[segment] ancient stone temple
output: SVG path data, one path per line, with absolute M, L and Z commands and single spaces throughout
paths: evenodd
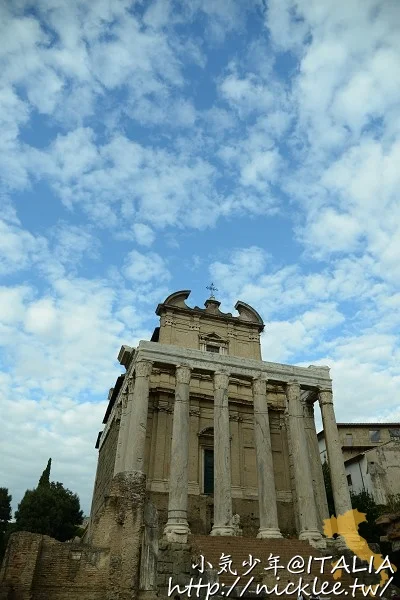
M 347 512 L 351 507 L 332 401 L 332 384 L 327 366 L 301 367 L 262 361 L 260 337 L 265 325 L 256 310 L 243 302 L 235 303 L 236 315 L 220 312 L 220 303 L 212 295 L 202 308 L 188 306 L 189 290 L 170 294 L 155 310 L 161 321 L 150 341 L 141 341 L 136 349 L 123 344 L 118 358 L 125 371 L 110 390 L 108 405 L 96 445 L 99 453 L 89 528 L 83 541 L 74 552 L 80 554 L 79 581 L 89 581 L 86 597 L 94 600 L 135 598 L 140 593 L 165 591 L 168 571 L 183 579 L 189 577 L 188 557 L 194 539 L 204 550 L 209 539 L 230 548 L 239 535 L 250 542 L 253 555 L 255 546 L 282 552 L 279 544 L 298 539 L 308 548 L 323 549 L 326 544 L 323 527 L 328 511 L 314 418 L 314 404 L 320 404 L 337 515 Z M 53 543 L 49 560 L 54 560 L 58 552 Z M 42 597 L 62 598 L 53 591 Z M 70 581 L 68 598 L 74 598 Z M 50 567 L 38 560 L 43 570 Z
M 118 360 L 126 369 L 110 392 L 109 403 L 104 420 L 105 427 L 98 439 L 99 459 L 91 515 L 93 531 L 100 519 L 112 480 L 119 473 L 139 472 L 146 474 L 146 493 L 158 510 L 159 524 L 168 540 L 186 541 L 188 534 L 236 535 L 239 515 L 241 533 L 262 538 L 278 538 L 285 534 L 294 534 L 317 545 L 322 545 L 323 521 L 328 515 L 326 498 L 314 420 L 314 402 L 320 402 L 330 460 L 337 467 L 333 477 L 338 489 L 337 499 L 342 513 L 351 508 L 333 409 L 329 368 L 320 366 L 298 367 L 261 361 L 260 337 L 265 325 L 256 310 L 241 301 L 236 304 L 237 316 L 219 311 L 220 303 L 212 297 L 205 302 L 205 308 L 190 308 L 186 303 L 190 291 L 179 291 L 169 296 L 156 310 L 160 323 L 149 342 L 143 340 L 136 349 L 122 345 Z
M 213 296 L 205 302 L 205 308 L 190 308 L 186 303 L 190 291 L 179 291 L 169 296 L 156 310 L 160 323 L 149 342 L 143 340 L 136 349 L 122 345 L 118 360 L 126 369 L 110 392 L 103 430 L 98 439 L 99 457 L 91 516 L 91 536 L 96 536 L 112 482 L 121 473 L 140 473 L 146 475 L 146 494 L 157 509 L 159 530 L 167 540 L 185 543 L 190 533 L 229 536 L 239 533 L 262 538 L 279 538 L 285 534 L 294 534 L 318 547 L 323 547 L 323 520 L 329 517 L 314 420 L 314 403 L 318 401 L 322 412 L 336 501 L 340 515 L 351 508 L 333 409 L 329 368 L 320 366 L 298 367 L 261 361 L 260 337 L 265 325 L 256 310 L 241 301 L 236 304 L 237 316 L 219 311 L 220 304 Z

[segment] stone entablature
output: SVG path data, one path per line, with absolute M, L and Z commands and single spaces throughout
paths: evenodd
M 244 377 L 250 380 L 263 374 L 270 382 L 287 383 L 295 379 L 304 389 L 315 390 L 321 387 L 331 390 L 333 385 L 329 375 L 329 367 L 311 365 L 307 367 L 302 367 L 251 359 L 240 358 L 229 355 L 212 354 L 191 348 L 183 348 L 178 346 L 153 342 L 140 341 L 137 351 L 141 358 L 153 361 L 155 366 L 168 364 L 177 365 L 183 362 L 187 364 L 194 370 L 213 372 L 222 369 L 228 370 L 232 377 L 239 376 Z
M 136 362 L 140 360 L 148 360 L 157 365 L 152 371 L 150 383 L 150 389 L 159 391 L 172 392 L 175 388 L 175 378 L 174 367 L 184 362 L 195 371 L 192 376 L 190 394 L 199 397 L 213 397 L 212 373 L 219 369 L 226 370 L 230 373 L 229 396 L 231 401 L 235 401 L 235 396 L 242 403 L 246 401 L 253 403 L 251 384 L 252 378 L 264 375 L 268 380 L 269 393 L 268 398 L 271 404 L 273 394 L 276 400 L 276 405 L 283 409 L 286 405 L 286 395 L 282 384 L 295 380 L 303 387 L 303 396 L 306 390 L 315 391 L 320 387 L 327 389 L 332 389 L 332 382 L 329 376 L 329 367 L 319 366 L 300 367 L 223 355 L 214 355 L 210 358 L 209 353 L 155 342 L 141 341 L 134 353 L 133 359 L 130 363 L 129 371 L 134 373 Z M 113 406 L 99 441 L 99 449 L 102 446 L 113 420 L 118 414 L 118 407 L 123 406 L 122 397 L 127 394 L 129 381 L 127 375 L 121 388 L 117 399 Z M 314 393 L 314 402 L 318 397 Z M 120 354 L 126 346 L 122 346 Z

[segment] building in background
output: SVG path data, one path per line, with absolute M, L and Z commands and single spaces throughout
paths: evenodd
M 386 504 L 393 495 L 400 494 L 400 423 L 337 423 L 340 444 L 342 449 L 347 481 L 350 491 L 356 493 L 363 491 L 369 492 L 377 504 Z M 327 454 L 324 431 L 318 432 L 318 442 L 322 464 L 326 459 Z

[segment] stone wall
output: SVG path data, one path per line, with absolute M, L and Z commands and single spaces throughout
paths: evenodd
M 133 600 L 138 596 L 139 584 L 140 552 L 143 526 L 143 518 L 145 495 L 145 476 L 140 473 L 126 473 L 117 475 L 113 478 L 109 493 L 92 526 L 90 543 L 59 542 L 46 536 L 24 532 L 15 533 L 10 538 L 0 576 L 0 600 Z
M 82 544 L 62 543 L 47 536 L 25 532 L 20 532 L 12 535 L 9 542 L 0 578 L 0 600 L 82 600 L 106 600 L 106 590 L 109 550 L 94 548 Z
M 36 534 L 25 532 L 11 534 L 3 561 L 0 573 L 0 600 L 7 600 L 12 599 L 19 600 L 30 600 L 34 574 L 41 544 L 42 536 Z
M 372 491 L 376 502 L 383 504 L 389 501 L 389 496 L 400 494 L 400 441 L 394 441 L 382 445 L 366 453 L 365 456 L 367 460 L 367 471 L 372 483 Z
M 114 418 L 109 429 L 106 437 L 99 450 L 98 461 L 91 510 L 91 518 L 94 518 L 102 506 L 105 498 L 109 491 L 114 472 L 120 420 Z
M 188 521 L 191 532 L 195 535 L 208 535 L 212 529 L 213 519 L 213 497 L 208 495 L 189 495 L 188 500 Z M 243 531 L 244 536 L 256 537 L 259 527 L 259 512 L 258 497 L 252 500 L 248 500 L 239 498 L 232 498 L 233 510 L 233 514 L 240 514 L 240 526 Z M 283 534 L 294 535 L 296 530 L 295 517 L 291 500 L 279 500 L 279 495 L 277 503 L 279 525 Z M 148 492 L 148 496 L 157 508 L 160 531 L 162 533 L 167 521 L 168 493 Z
M 41 549 L 33 584 L 34 600 L 71 600 L 83 598 L 87 600 L 104 600 L 105 592 L 107 581 L 107 573 L 109 558 L 109 551 L 79 544 L 65 544 L 44 536 L 42 540 Z

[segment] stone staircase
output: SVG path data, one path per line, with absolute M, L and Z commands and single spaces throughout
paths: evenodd
M 319 581 L 318 590 L 322 582 L 328 581 L 330 591 L 337 580 L 330 574 L 332 560 L 326 561 L 324 572 L 321 574 L 321 562 L 312 560 L 310 573 L 306 573 L 310 558 L 321 558 L 324 554 L 307 543 L 296 539 L 258 539 L 247 537 L 228 537 L 196 535 L 189 538 L 195 556 L 204 556 L 205 568 L 207 568 L 206 560 L 213 566 L 211 577 L 222 569 L 222 563 L 227 563 L 220 558 L 229 555 L 231 560 L 231 569 L 227 568 L 218 575 L 217 580 L 220 586 L 218 595 L 223 596 L 248 598 L 255 597 L 257 585 L 267 585 L 270 591 L 277 583 L 281 592 L 289 582 L 297 584 L 301 576 L 303 583 L 311 583 L 317 577 Z M 354 596 L 352 591 L 349 587 L 355 580 L 343 570 L 340 579 L 345 592 L 341 595 L 360 600 L 364 598 L 362 592 L 357 592 Z M 304 559 L 304 569 L 302 574 L 295 574 L 287 570 L 286 567 L 295 556 Z M 279 557 L 279 564 L 286 568 L 278 569 L 277 576 L 281 579 L 277 580 L 273 569 L 265 570 L 270 564 L 270 555 Z M 297 592 L 281 595 L 270 594 L 270 598 L 280 598 L 284 600 L 297 600 Z M 247 575 L 243 576 L 250 569 L 249 558 L 261 560 Z M 335 596 L 332 592 L 320 597 L 334 600 Z M 254 578 L 248 588 L 243 593 L 243 589 L 252 577 Z M 259 588 L 258 597 L 266 597 L 265 593 Z

